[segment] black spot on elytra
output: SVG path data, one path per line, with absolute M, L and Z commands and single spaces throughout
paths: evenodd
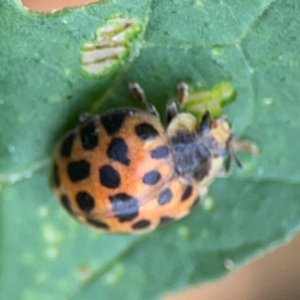
M 138 201 L 137 199 L 125 193 L 121 193 L 110 196 L 109 197 L 110 201 L 112 205 L 114 213 L 114 216 L 119 219 L 120 222 L 124 222 L 133 220 L 136 216 L 137 217 L 139 212 Z
M 93 219 L 89 218 L 87 218 L 86 221 L 90 224 L 98 228 L 102 229 L 107 230 L 109 229 L 109 225 L 105 223 L 98 220 Z
M 174 220 L 174 218 L 166 216 L 162 216 L 160 219 L 160 221 L 159 225 L 163 225 L 168 223 Z
M 191 204 L 191 209 L 193 209 L 197 206 L 200 201 L 200 196 L 197 196 L 194 200 L 192 206 Z
M 70 214 L 73 214 L 71 207 L 69 198 L 68 196 L 64 194 L 64 195 L 61 196 L 61 199 L 60 199 L 63 206 Z
M 106 130 L 107 134 L 112 135 L 118 133 L 118 132 L 122 126 L 125 119 L 128 114 L 129 111 L 127 110 L 116 110 L 105 114 L 101 117 L 101 121 L 105 130 Z
M 98 137 L 94 121 L 93 121 L 83 126 L 80 130 L 80 135 L 82 146 L 85 150 L 92 150 L 98 146 Z
M 95 207 L 95 203 L 94 199 L 89 193 L 85 191 L 80 191 L 76 196 L 76 200 L 78 205 L 80 209 L 86 212 L 90 212 Z
M 75 136 L 75 132 L 71 132 L 68 136 L 66 136 L 62 142 L 60 152 L 61 155 L 65 157 L 69 157 L 71 155 L 73 147 Z
M 149 227 L 151 223 L 149 220 L 143 219 L 142 220 L 135 222 L 132 226 L 133 229 L 143 229 Z
M 171 199 L 173 195 L 171 190 L 168 188 L 164 190 L 159 194 L 159 196 L 158 201 L 159 205 L 163 205 L 169 202 Z
M 104 165 L 99 169 L 99 173 L 100 183 L 104 186 L 108 188 L 115 188 L 119 187 L 121 182 L 121 178 L 119 172 L 111 166 L 109 165 Z
M 119 162 L 123 164 L 128 166 L 130 162 L 130 161 L 128 158 L 128 147 L 124 139 L 120 138 L 114 138 L 111 142 L 109 146 L 107 151 L 107 155 L 109 158 Z
M 181 197 L 181 201 L 186 201 L 191 195 L 193 191 L 193 186 L 191 185 L 187 185 L 185 188 L 185 189 Z
M 147 184 L 148 185 L 153 185 L 157 183 L 161 178 L 161 174 L 157 171 L 155 170 L 154 170 L 147 172 L 143 177 L 143 183 Z
M 89 177 L 90 173 L 90 165 L 87 161 L 82 159 L 82 160 L 70 162 L 68 165 L 67 169 L 69 177 L 72 182 L 77 182 L 85 179 Z
M 57 164 L 55 162 L 53 165 L 52 175 L 52 179 L 55 187 L 57 188 L 59 187 L 61 182 L 60 179 L 59 172 L 59 168 Z
M 151 151 L 151 158 L 156 159 L 167 158 L 165 157 L 169 156 L 170 151 L 168 147 L 166 146 L 160 146 L 156 148 Z
M 140 124 L 139 124 L 135 127 L 135 131 L 138 137 L 143 140 L 151 140 L 155 138 L 158 134 L 157 130 L 150 124 L 145 122 Z

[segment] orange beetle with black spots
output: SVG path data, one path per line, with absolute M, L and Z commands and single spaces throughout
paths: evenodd
M 67 133 L 58 144 L 54 155 L 52 177 L 54 191 L 60 202 L 71 215 L 84 224 L 109 232 L 122 233 L 138 233 L 152 230 L 163 224 L 173 220 L 182 218 L 192 210 L 206 192 L 209 184 L 218 174 L 224 170 L 224 163 L 229 162 L 233 153 L 232 148 L 233 135 L 229 122 L 224 118 L 212 119 L 208 110 L 204 115 L 201 122 L 197 122 L 196 118 L 190 113 L 178 113 L 176 101 L 170 101 L 167 105 L 167 128 L 164 128 L 154 107 L 147 103 L 142 89 L 134 82 L 130 87 L 133 94 L 145 104 L 145 110 L 130 108 L 112 110 L 100 115 L 86 116 L 79 127 Z M 183 82 L 178 85 L 179 97 L 179 102 L 183 102 L 186 95 L 186 86 Z

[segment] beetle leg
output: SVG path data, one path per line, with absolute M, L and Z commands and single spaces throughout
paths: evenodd
M 170 100 L 170 102 L 169 100 L 166 106 L 166 114 L 167 124 L 169 124 L 174 117 L 178 114 L 178 108 L 176 102 L 174 100 Z
M 177 87 L 177 95 L 178 101 L 181 105 L 183 103 L 187 100 L 189 93 L 189 87 L 187 83 L 181 80 L 181 81 L 178 82 Z
M 141 86 L 138 83 L 134 82 L 129 82 L 128 85 L 129 89 L 131 93 L 134 97 L 135 98 L 144 105 L 147 110 L 148 111 L 152 114 L 158 117 L 159 117 L 159 115 L 155 107 L 147 101 L 144 91 Z

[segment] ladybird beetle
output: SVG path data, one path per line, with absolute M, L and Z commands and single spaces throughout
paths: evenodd
M 80 126 L 67 133 L 58 144 L 54 155 L 52 177 L 54 191 L 60 202 L 68 212 L 80 222 L 108 232 L 123 233 L 137 233 L 152 230 L 169 221 L 182 218 L 192 210 L 206 192 L 209 184 L 219 173 L 228 168 L 232 156 L 237 160 L 232 149 L 233 134 L 230 123 L 223 117 L 212 119 L 207 110 L 199 123 L 191 113 L 178 112 L 178 102 L 183 103 L 187 96 L 187 85 L 181 81 L 178 86 L 178 101 L 169 101 L 167 105 L 167 128 L 164 128 L 154 107 L 146 101 L 143 90 L 137 83 L 129 83 L 131 93 L 144 104 L 145 110 L 133 108 L 115 109 L 100 115 L 90 116 L 84 115 Z

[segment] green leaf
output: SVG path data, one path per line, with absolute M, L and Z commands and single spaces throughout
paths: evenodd
M 298 98 L 300 93 L 300 71 L 299 42 L 300 20 L 297 16 L 299 3 L 293 0 L 227 1 L 183 0 L 163 1 L 147 0 L 107 1 L 87 6 L 44 14 L 27 11 L 18 1 L 2 0 L 0 5 L 0 175 L 1 220 L 0 246 L 0 299 L 66 299 L 152 299 L 172 290 L 220 276 L 258 254 L 288 239 L 300 228 L 300 209 L 299 201 L 300 179 Z M 210 197 L 185 219 L 148 234 L 139 236 L 128 236 L 101 234 L 78 224 L 63 211 L 53 196 L 48 183 L 49 164 L 55 143 L 65 131 L 77 124 L 78 115 L 83 111 L 100 112 L 115 107 L 136 105 L 126 88 L 128 80 L 140 82 L 149 98 L 162 114 L 167 100 L 175 95 L 175 86 L 178 79 L 184 79 L 193 86 L 208 90 L 223 81 L 229 82 L 237 97 L 224 108 L 238 135 L 256 142 L 262 151 L 259 156 L 239 154 L 244 166 L 242 170 L 233 169 L 229 178 L 217 180 L 210 189 Z M 115 22 L 108 39 L 125 48 L 113 57 L 114 61 L 92 75 L 83 66 L 82 55 L 87 43 L 95 42 L 99 28 L 105 28 L 117 15 L 135 25 L 128 30 Z M 119 33 L 126 33 L 123 40 L 116 37 Z M 110 56 L 105 56 L 98 61 L 107 61 Z M 96 46 L 105 49 L 107 43 Z

